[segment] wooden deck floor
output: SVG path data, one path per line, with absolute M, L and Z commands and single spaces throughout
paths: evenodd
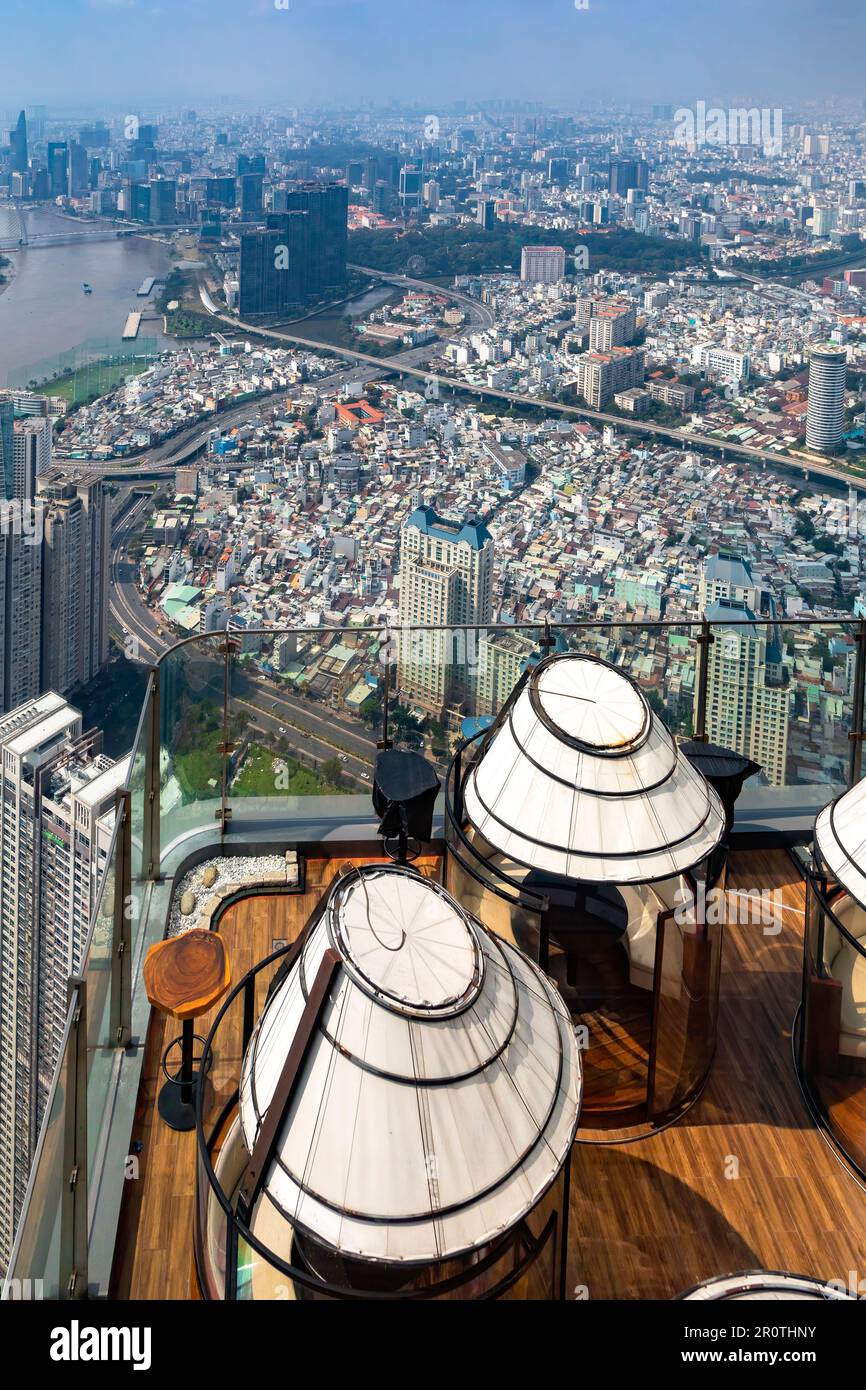
M 866 1197 L 811 1124 L 793 1071 L 790 1031 L 800 993 L 804 893 L 784 853 L 734 855 L 728 889 L 781 888 L 784 895 L 783 931 L 766 937 L 759 926 L 728 927 L 724 947 L 718 1052 L 712 1076 L 700 1102 L 676 1127 L 632 1144 L 577 1144 L 573 1153 L 569 1289 L 586 1290 L 590 1298 L 668 1298 L 713 1275 L 755 1268 L 786 1269 L 827 1279 L 847 1279 L 850 1270 L 866 1271 Z M 160 1054 L 177 1027 L 153 1016 L 134 1136 L 142 1142 L 139 1181 L 127 1184 L 113 1291 L 119 1298 L 186 1299 L 194 1295 L 192 1239 L 195 1192 L 195 1137 L 168 1131 L 156 1114 Z M 340 859 L 309 861 L 306 895 L 248 900 L 229 911 L 221 925 L 233 960 L 235 980 L 271 950 L 273 941 L 294 938 L 340 864 Z

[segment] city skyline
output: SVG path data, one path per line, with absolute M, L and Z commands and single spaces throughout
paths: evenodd
M 478 0 L 471 7 L 453 0 L 408 9 L 396 0 L 285 0 L 178 0 L 170 8 L 142 0 L 44 0 L 39 17 L 53 35 L 50 47 L 33 44 L 33 9 L 22 0 L 8 0 L 4 17 L 4 56 L 0 54 L 0 91 L 9 105 L 78 103 L 81 70 L 98 70 L 100 105 L 204 101 L 246 106 L 285 101 L 286 107 L 309 104 L 376 105 L 407 99 L 428 104 L 507 98 L 570 105 L 593 99 L 682 102 L 732 100 L 763 105 L 796 96 L 803 101 L 859 97 L 860 56 L 866 43 L 866 12 L 857 0 L 834 0 L 819 7 L 806 0 L 766 0 L 757 8 L 747 0 L 709 0 L 698 8 L 679 0 L 589 0 L 585 10 L 569 0 Z

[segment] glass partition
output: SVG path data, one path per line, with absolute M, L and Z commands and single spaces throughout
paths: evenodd
M 224 748 L 228 731 L 227 685 L 228 665 L 225 636 L 221 633 L 199 637 L 172 650 L 160 663 L 160 737 L 159 760 L 161 857 L 182 855 L 182 840 L 198 830 L 219 828 L 226 767 Z
M 861 1173 L 866 1175 L 866 955 L 866 911 L 846 890 L 812 866 L 806 869 L 807 891 L 805 949 L 802 1004 L 799 1021 L 798 1056 L 800 1075 L 817 1115 L 846 1156 Z
M 228 725 L 229 751 L 226 772 L 226 792 L 234 823 L 263 812 L 284 822 L 288 830 L 302 822 L 367 820 L 371 816 L 370 799 L 382 705 L 378 665 L 379 635 L 368 630 L 341 632 L 311 630 L 228 632 L 230 646 Z

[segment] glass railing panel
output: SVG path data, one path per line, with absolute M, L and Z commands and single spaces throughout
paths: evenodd
M 228 721 L 230 753 L 227 768 L 227 796 L 234 821 L 260 813 L 285 819 L 286 825 L 318 819 L 351 821 L 370 818 L 369 798 L 381 726 L 384 671 L 379 661 L 380 637 L 374 630 L 228 632 L 231 648 Z
M 131 831 L 132 865 L 131 872 L 133 881 L 146 880 L 150 875 L 150 866 L 148 852 L 145 843 L 145 812 L 147 743 L 151 720 L 152 703 L 154 696 L 152 676 L 148 684 L 135 741 L 131 755 L 127 783 L 131 796 Z
M 72 1000 L 67 1015 L 61 1051 L 52 1089 L 49 1095 L 38 1146 L 6 1281 L 2 1286 L 3 1297 L 56 1299 L 61 1296 L 61 1209 L 69 1188 L 65 1178 L 65 1155 L 68 1085 L 68 1055 L 73 1043 L 73 1016 L 78 1001 Z
M 730 747 L 759 763 L 762 770 L 755 782 L 770 789 L 817 788 L 817 805 L 847 785 L 854 712 L 856 660 L 856 623 L 770 623 L 766 619 L 753 623 L 713 624 L 708 659 L 706 728 L 709 741 Z
M 866 913 L 847 892 L 834 883 L 810 877 L 807 881 L 806 922 L 806 947 L 799 1043 L 799 1065 L 814 1105 L 837 1144 L 862 1173 L 866 1173 L 866 1123 L 863 1118 L 866 1101 L 866 1078 L 862 1073 L 862 1058 L 866 1035 L 863 1024 L 866 995 L 861 982 L 866 976 Z
M 160 665 L 160 829 L 162 858 L 178 847 L 182 838 L 205 828 L 218 829 L 218 816 L 222 803 L 224 759 L 226 676 L 225 635 L 218 633 L 203 636 L 173 649 Z

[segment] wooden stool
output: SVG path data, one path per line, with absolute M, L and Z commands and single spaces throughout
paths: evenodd
M 193 1050 L 195 1040 L 205 1047 L 205 1039 L 194 1034 L 193 1023 L 196 1018 L 207 1013 L 228 990 L 231 980 L 230 963 L 224 941 L 218 933 L 196 927 L 181 935 L 155 944 L 149 949 L 144 965 L 143 977 L 147 996 L 152 1006 L 166 1015 L 183 1021 L 182 1035 L 167 1045 L 162 1058 L 162 1069 L 167 1081 L 159 1095 L 158 1108 L 164 1121 L 174 1130 L 189 1131 L 195 1127 L 195 1105 L 197 1088 L 204 1075 L 194 1067 Z M 181 1065 L 178 1072 L 171 1074 L 168 1069 L 168 1055 L 181 1044 Z

